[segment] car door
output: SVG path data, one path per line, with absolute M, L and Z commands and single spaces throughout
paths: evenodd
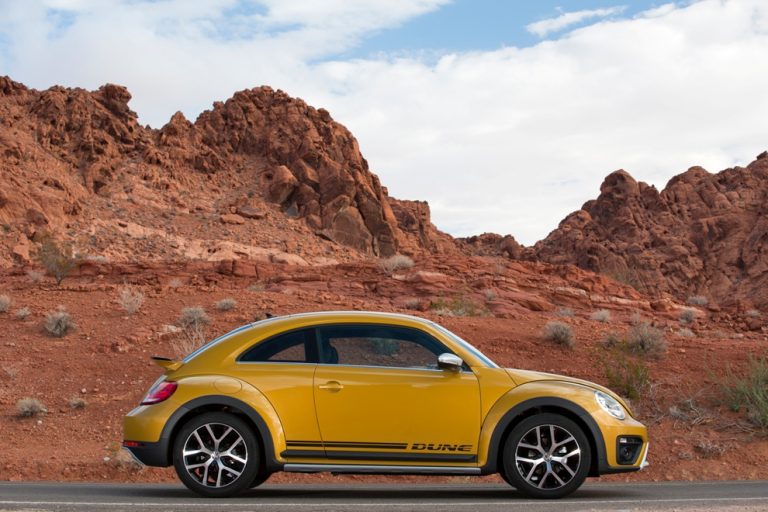
M 313 387 L 317 417 L 326 457 L 330 459 L 433 463 L 458 462 L 471 463 L 476 460 L 480 423 L 480 397 L 478 380 L 466 365 L 461 371 L 442 370 L 437 367 L 438 354 L 451 352 L 431 335 L 418 329 L 383 325 L 335 325 L 318 327 L 321 363 L 316 369 Z
M 236 369 L 236 376 L 248 382 L 264 394 L 276 411 L 287 439 L 299 439 L 308 442 L 320 442 L 320 434 L 314 415 L 313 377 L 316 366 L 317 356 L 316 334 L 313 328 L 304 328 L 277 334 L 253 345 L 237 358 Z

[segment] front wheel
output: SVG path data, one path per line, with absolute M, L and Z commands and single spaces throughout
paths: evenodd
M 205 497 L 228 497 L 233 496 L 249 488 L 258 476 L 260 455 L 258 442 L 250 426 L 240 418 L 231 414 L 218 412 L 200 414 L 182 427 L 175 439 L 173 447 L 173 463 L 178 476 L 189 489 Z
M 588 474 L 591 462 L 591 449 L 587 438 L 583 431 L 575 422 L 559 414 L 543 413 L 527 418 L 514 427 L 506 439 L 503 455 L 503 471 L 507 481 L 525 495 L 532 498 L 549 499 L 561 498 L 573 492 L 581 486 Z

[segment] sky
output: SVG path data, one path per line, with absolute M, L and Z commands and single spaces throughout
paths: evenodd
M 142 123 L 160 128 L 178 110 L 190 119 L 239 90 L 268 84 L 326 110 L 352 131 L 372 169 L 395 198 L 428 200 L 436 226 L 457 237 L 492 232 L 511 234 L 527 246 L 545 237 L 565 216 L 598 195 L 603 178 L 620 167 L 660 189 L 673 176 L 696 164 L 713 172 L 748 163 L 768 146 L 768 0 L 689 0 L 676 2 L 573 0 L 0 0 L 0 74 L 42 90 L 55 84 L 94 90 L 106 82 L 126 85 L 134 96 L 130 104 Z

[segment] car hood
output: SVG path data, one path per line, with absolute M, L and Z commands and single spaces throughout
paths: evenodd
M 590 381 L 575 378 L 561 375 L 542 372 L 514 369 L 505 369 L 507 373 L 518 386 L 529 382 L 540 381 L 555 381 L 578 385 L 601 391 L 611 396 L 621 403 L 631 417 L 632 415 L 631 409 L 625 400 L 609 389 L 605 387 Z

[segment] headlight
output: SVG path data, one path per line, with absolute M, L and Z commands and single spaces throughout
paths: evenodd
M 600 391 L 595 391 L 595 399 L 602 409 L 615 418 L 623 421 L 626 417 L 624 409 L 620 403 L 608 394 Z

